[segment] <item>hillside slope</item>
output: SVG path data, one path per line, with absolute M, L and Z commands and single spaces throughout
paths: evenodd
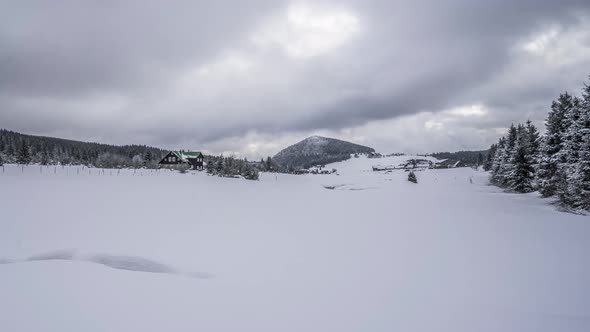
M 297 168 L 301 167 L 306 168 L 318 164 L 326 164 L 349 159 L 351 154 L 360 153 L 358 154 L 376 152 L 373 148 L 336 139 L 317 136 L 312 136 L 286 148 L 275 155 L 273 159 L 282 166 L 288 168 Z

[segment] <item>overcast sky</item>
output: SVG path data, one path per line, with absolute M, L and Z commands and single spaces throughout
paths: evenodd
M 25 133 L 120 144 L 146 144 L 169 148 L 204 150 L 214 153 L 231 152 L 252 158 L 271 155 L 313 133 L 367 144 L 382 152 L 429 152 L 487 148 L 510 123 L 530 119 L 541 127 L 551 101 L 564 89 L 577 94 L 590 73 L 590 1 L 497 0 L 407 1 L 384 0 L 310 1 L 223 1 L 115 1 L 108 0 L 0 1 L 0 127 Z

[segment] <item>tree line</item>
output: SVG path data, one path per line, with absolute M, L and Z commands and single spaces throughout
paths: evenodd
M 0 165 L 7 163 L 51 165 L 84 165 L 89 167 L 106 168 L 158 168 L 158 162 L 169 152 L 158 148 L 142 145 L 129 145 L 119 146 L 70 140 L 50 137 L 27 135 L 3 129 L 0 129 Z M 253 163 L 233 157 L 215 156 L 206 156 L 206 169 L 209 174 L 230 177 L 239 176 L 253 180 L 258 179 L 260 171 L 275 172 L 283 171 L 279 165 L 269 157 L 259 163 Z
M 259 167 L 250 163 L 245 159 L 239 159 L 232 157 L 226 157 L 222 156 L 211 156 L 207 157 L 206 166 L 206 172 L 209 174 L 225 177 L 236 177 L 241 176 L 246 179 L 251 180 L 259 180 Z
M 437 159 L 448 159 L 460 161 L 466 166 L 481 166 L 484 162 L 488 155 L 487 149 L 482 151 L 469 151 L 447 152 L 442 152 L 434 153 L 430 154 Z
M 3 129 L 0 129 L 0 163 L 16 163 L 24 165 L 34 163 L 44 165 L 84 165 L 92 167 L 113 168 L 138 168 L 143 167 L 156 168 L 160 160 L 167 152 L 158 148 L 141 145 L 130 145 L 118 146 L 105 144 L 82 142 L 57 138 L 27 135 Z
M 491 183 L 513 192 L 526 193 L 538 190 L 543 197 L 556 197 L 562 206 L 575 210 L 579 209 L 590 210 L 590 86 L 584 84 L 581 97 L 573 96 L 566 92 L 553 101 L 545 122 L 546 132 L 541 136 L 533 124 L 529 121 L 525 124 L 511 125 L 506 135 L 490 148 L 488 156 L 484 164 L 484 169 L 491 171 Z

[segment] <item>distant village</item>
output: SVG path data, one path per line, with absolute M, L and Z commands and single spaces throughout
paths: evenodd
M 450 159 L 440 160 L 435 161 L 426 159 L 410 159 L 405 162 L 398 165 L 386 165 L 388 166 L 377 165 L 372 167 L 373 171 L 382 171 L 405 170 L 419 170 L 417 171 L 428 169 L 446 169 L 450 168 L 467 167 L 462 161 Z

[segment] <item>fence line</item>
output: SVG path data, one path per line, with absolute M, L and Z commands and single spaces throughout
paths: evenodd
M 119 169 L 97 168 L 93 168 L 82 165 L 72 165 L 68 166 L 62 165 L 48 165 L 33 164 L 29 165 L 21 164 L 1 164 L 2 171 L 0 175 L 9 176 L 33 175 L 42 176 L 69 176 L 73 175 L 80 176 L 158 176 L 161 174 L 177 174 L 173 170 L 161 169 L 137 169 L 129 168 Z M 39 171 L 36 173 L 34 166 L 39 166 Z M 70 174 L 70 170 L 72 170 L 75 169 L 75 173 Z M 58 172 L 59 166 L 61 166 L 60 172 Z M 50 171 L 53 167 L 53 172 Z

